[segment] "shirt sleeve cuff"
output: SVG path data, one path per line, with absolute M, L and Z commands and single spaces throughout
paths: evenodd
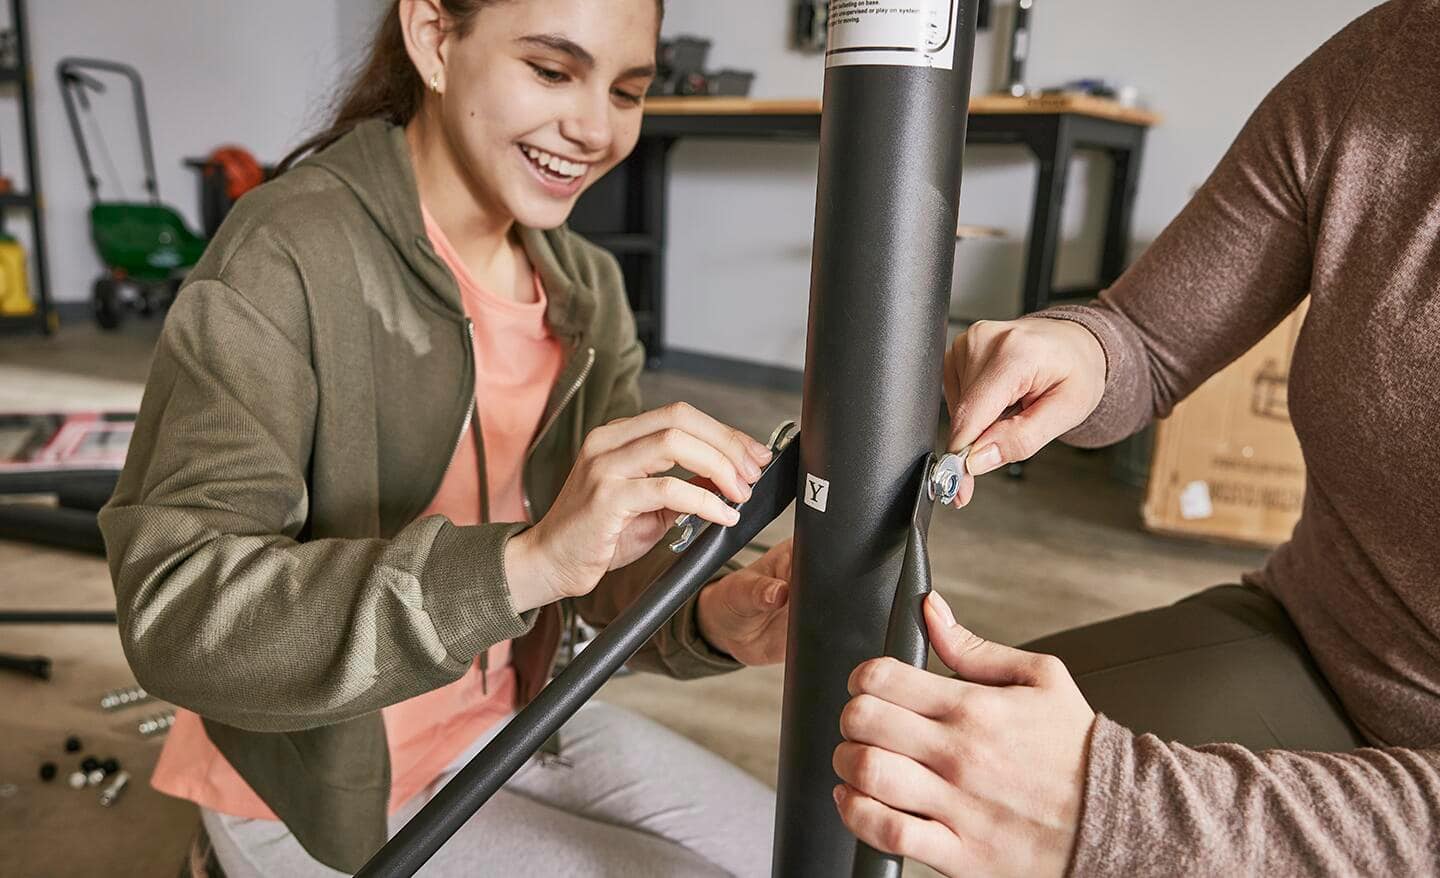
M 1067 878 L 1077 878 L 1081 876 L 1135 874 L 1128 861 L 1124 832 L 1125 797 L 1135 789 L 1136 776 L 1133 732 L 1098 713 L 1090 733 L 1082 805 L 1075 844 L 1066 873 Z
M 521 637 L 530 630 L 538 616 L 538 609 L 518 614 L 514 607 L 504 565 L 504 551 L 509 539 L 527 528 L 525 524 L 489 524 L 473 526 L 455 526 L 447 523 L 442 526 L 434 539 L 421 580 L 423 601 L 443 644 L 454 660 L 466 662 L 496 643 Z

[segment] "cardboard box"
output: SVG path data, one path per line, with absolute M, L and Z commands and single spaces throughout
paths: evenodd
M 1305 487 L 1305 470 L 1299 443 L 1289 419 L 1286 389 L 1294 347 L 1308 303 L 1308 299 L 1259 344 L 1212 378 L 1176 407 L 1171 416 L 1158 424 L 1147 493 L 1142 512 L 1145 526 L 1155 532 L 1272 547 L 1289 539 L 1301 511 Z

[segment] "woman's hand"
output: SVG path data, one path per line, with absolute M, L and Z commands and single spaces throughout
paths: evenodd
M 552 507 L 540 522 L 509 540 L 504 557 L 515 610 L 520 612 L 591 591 L 607 571 L 628 565 L 648 552 L 673 524 L 677 515 L 693 514 L 718 525 L 733 526 L 740 516 L 715 493 L 677 477 L 656 475 L 678 466 L 709 480 L 734 504 L 745 502 L 771 453 L 765 445 L 681 402 L 595 428 L 586 438 L 572 470 Z
M 934 649 L 957 677 L 942 677 L 888 658 L 862 663 L 849 678 L 852 699 L 841 714 L 841 730 L 846 740 L 835 751 L 833 764 L 843 783 L 834 794 L 843 821 L 856 836 L 877 849 L 919 860 L 948 875 L 1060 876 L 1064 873 L 1077 833 L 1090 728 L 1095 716 L 1062 663 L 1053 657 L 1022 651 L 984 640 L 959 625 L 942 598 L 932 593 L 925 602 L 924 613 Z
M 792 539 L 787 539 L 772 548 L 752 564 L 707 586 L 700 593 L 696 619 L 702 636 L 714 649 L 728 654 L 743 664 L 753 666 L 780 663 L 785 657 L 789 611 L 789 588 L 792 560 Z
M 952 417 L 951 451 L 972 447 L 955 506 L 964 506 L 973 498 L 974 478 L 1004 465 L 1029 458 L 1050 441 L 1079 425 L 1097 407 L 1104 392 L 1107 366 L 1104 352 L 1095 336 L 1077 322 L 1045 318 L 1001 322 L 979 321 L 958 337 L 944 359 L 945 391 Z M 1018 405 L 1018 413 L 1005 418 L 1007 410 Z

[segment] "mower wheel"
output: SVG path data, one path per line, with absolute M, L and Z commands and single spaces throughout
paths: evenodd
M 119 328 L 123 319 L 123 307 L 118 286 L 112 278 L 102 277 L 94 282 L 92 304 L 96 321 L 103 330 L 114 330 Z

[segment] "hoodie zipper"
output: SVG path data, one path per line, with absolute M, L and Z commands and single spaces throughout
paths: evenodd
M 543 423 L 526 452 L 526 463 L 542 440 L 574 398 L 593 368 L 596 358 L 596 350 L 592 347 L 587 347 L 585 363 L 576 377 L 567 388 L 554 409 Z M 574 611 L 570 599 L 560 600 L 561 622 L 562 630 L 573 625 Z M 522 501 L 527 517 L 533 524 L 534 512 L 527 481 L 522 473 L 521 483 L 522 493 Z M 561 655 L 558 649 L 550 660 L 545 672 L 546 679 L 553 677 L 556 664 Z M 557 739 L 552 745 L 558 759 L 559 743 Z M 572 652 L 571 659 L 573 659 L 573 636 L 569 648 Z
M 447 472 L 457 455 L 466 433 L 471 425 L 475 412 L 476 404 L 472 390 L 465 416 L 454 442 L 451 455 L 446 467 Z M 465 323 L 467 346 L 467 363 L 473 351 L 474 337 L 473 321 L 467 317 Z M 474 370 L 472 364 L 471 368 L 472 374 Z
M 580 372 L 568 387 L 555 408 L 537 432 L 526 452 L 526 462 L 542 440 L 578 392 L 594 365 L 597 353 L 593 347 L 586 347 L 586 361 Z M 522 502 L 528 518 L 533 518 L 533 507 L 526 481 L 522 476 Z

